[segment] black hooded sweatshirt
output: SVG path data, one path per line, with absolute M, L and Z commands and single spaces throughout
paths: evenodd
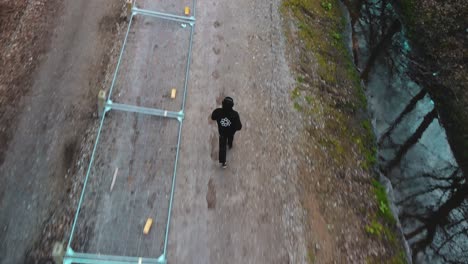
M 216 120 L 218 127 L 219 134 L 223 136 L 233 135 L 237 131 L 241 130 L 242 126 L 238 112 L 232 109 L 233 104 L 229 102 L 223 101 L 222 108 L 218 108 L 214 110 L 211 116 L 211 120 Z

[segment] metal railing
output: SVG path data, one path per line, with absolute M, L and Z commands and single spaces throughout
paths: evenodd
M 181 141 L 182 125 L 184 117 L 185 105 L 191 58 L 192 54 L 192 48 L 195 20 L 195 0 L 192 1 L 192 16 L 186 17 L 138 8 L 134 1 L 131 15 L 112 81 L 105 107 L 104 113 L 101 118 L 96 138 L 83 184 L 83 188 L 80 197 L 70 233 L 69 240 L 67 245 L 63 263 L 66 264 L 76 263 L 83 264 L 126 264 L 130 263 L 149 264 L 154 264 L 167 263 L 167 248 L 169 231 L 170 227 L 171 213 L 173 205 L 175 186 Z M 91 170 L 107 112 L 113 110 L 131 112 L 177 119 L 179 123 L 176 152 L 169 202 L 168 213 L 165 232 L 163 252 L 158 258 L 131 257 L 125 256 L 118 256 L 95 254 L 75 252 L 71 246 L 75 234 L 77 222 L 80 214 L 80 210 L 83 202 Z M 184 87 L 181 110 L 177 112 L 117 103 L 111 101 L 111 97 L 116 81 L 122 59 L 133 20 L 136 15 L 150 16 L 182 23 L 190 26 L 190 33 L 189 46 L 186 65 Z

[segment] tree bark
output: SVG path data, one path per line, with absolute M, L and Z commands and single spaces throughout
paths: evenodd
M 413 247 L 413 260 L 417 253 L 425 249 L 428 245 L 432 243 L 438 227 L 442 227 L 448 223 L 451 211 L 459 207 L 468 196 L 468 183 L 466 183 L 462 185 L 457 185 L 453 186 L 454 192 L 447 201 L 428 217 L 425 221 L 425 225 L 427 232 L 427 234 L 425 238 L 417 242 Z
M 397 152 L 395 156 L 387 165 L 382 171 L 386 174 L 386 173 L 398 164 L 399 164 L 404 155 L 408 152 L 411 147 L 417 143 L 425 131 L 436 117 L 437 117 L 437 112 L 435 108 L 433 110 L 426 115 L 414 134 L 413 134 L 408 138 Z
M 414 109 L 418 102 L 424 98 L 426 96 L 427 92 L 425 89 L 421 89 L 421 91 L 411 99 L 404 109 L 399 115 L 392 123 L 382 136 L 380 138 L 378 142 L 378 146 L 381 147 L 385 139 L 389 137 L 398 124 L 401 122 L 404 117 Z
M 400 22 L 397 18 L 396 21 L 395 19 L 387 32 L 381 40 L 376 46 L 376 47 L 372 49 L 372 52 L 367 62 L 366 66 L 361 74 L 361 79 L 363 79 L 366 83 L 368 80 L 368 76 L 376 60 L 379 56 L 387 47 L 391 42 L 391 40 L 394 35 L 395 34 L 401 30 L 401 24 Z

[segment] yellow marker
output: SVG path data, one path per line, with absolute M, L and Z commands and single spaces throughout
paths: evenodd
M 185 15 L 188 15 L 186 16 L 190 15 L 190 9 L 187 5 L 184 10 Z
M 130 0 L 126 0 L 126 4 L 127 10 L 131 11 L 133 3 L 132 2 L 134 1 Z
M 176 95 L 176 90 L 174 87 L 171 91 L 171 98 L 174 99 L 175 99 Z
M 144 227 L 143 233 L 146 235 L 148 234 L 151 228 L 153 221 L 153 219 L 152 218 L 148 218 Z
M 133 1 L 131 0 L 126 0 L 126 4 L 127 14 L 130 15 L 131 15 L 132 11 L 132 9 Z
M 103 117 L 101 116 L 103 115 L 105 110 L 106 92 L 104 90 L 100 90 L 98 94 L 98 113 L 99 117 Z

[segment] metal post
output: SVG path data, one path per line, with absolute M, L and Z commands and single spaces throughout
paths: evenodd
M 61 243 L 63 242 L 55 242 L 53 246 L 52 252 L 52 256 L 54 261 L 56 264 L 60 264 L 63 263 L 65 253 L 63 244 Z
M 130 20 L 132 14 L 133 0 L 126 0 L 126 9 L 127 17 L 127 21 L 131 21 Z
M 141 9 L 135 6 L 132 9 L 134 13 L 139 14 L 156 17 L 168 20 L 171 20 L 176 21 L 182 23 L 194 23 L 195 21 L 195 17 L 191 16 L 182 16 L 166 13 L 155 11 L 145 9 Z
M 104 90 L 100 90 L 98 94 L 98 114 L 99 118 L 101 118 L 105 112 L 106 94 Z
M 64 264 L 109 264 L 165 264 L 167 263 L 165 259 L 160 257 L 158 259 L 152 258 L 139 257 L 117 256 L 99 254 L 95 254 L 74 252 L 73 250 L 69 249 L 64 259 Z
M 73 264 L 71 263 L 94 264 L 132 264 L 136 263 L 147 264 L 167 264 L 166 258 L 172 209 L 174 197 L 178 162 L 179 158 L 181 141 L 182 125 L 184 117 L 185 102 L 187 94 L 187 85 L 191 58 L 195 19 L 195 0 L 193 1 L 192 10 L 189 7 L 184 10 L 186 17 L 147 10 L 137 8 L 134 0 L 125 0 L 126 6 L 126 10 L 129 22 L 110 89 L 106 99 L 106 94 L 105 90 L 100 90 L 98 96 L 98 113 L 101 119 L 97 134 L 84 181 L 82 190 L 73 222 L 65 254 L 63 247 L 60 243 L 54 244 L 53 256 L 56 263 Z M 106 112 L 111 109 L 174 118 L 179 121 L 179 125 L 176 152 L 169 204 L 163 252 L 157 259 L 149 258 L 118 256 L 108 256 L 99 254 L 79 253 L 75 253 L 71 247 L 79 215 L 91 169 L 93 164 L 97 147 L 103 127 Z M 124 51 L 134 15 L 141 14 L 179 22 L 185 27 L 187 22 L 191 27 L 186 72 L 183 95 L 182 109 L 178 112 L 114 103 L 110 100 Z M 191 10 L 193 16 L 189 16 Z M 173 92 L 175 98 L 175 89 Z

